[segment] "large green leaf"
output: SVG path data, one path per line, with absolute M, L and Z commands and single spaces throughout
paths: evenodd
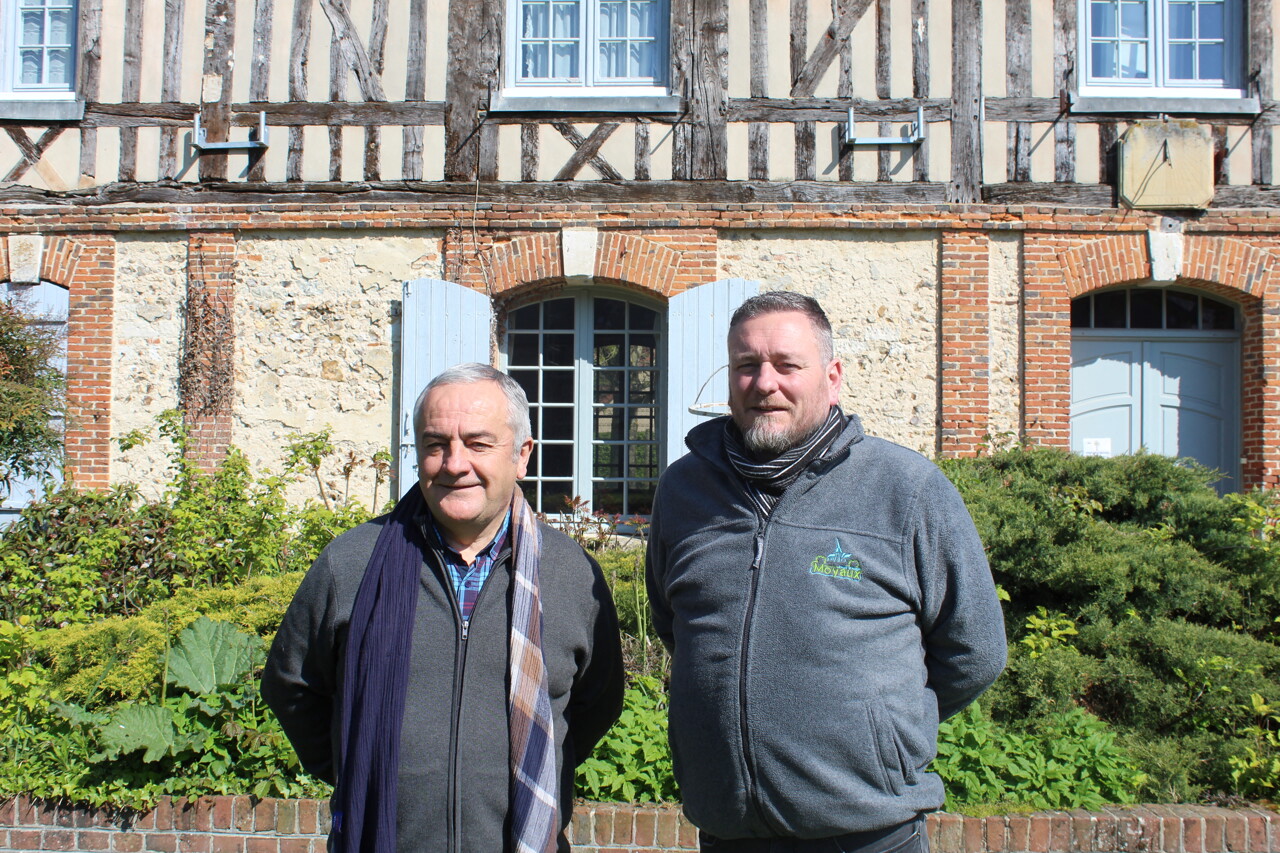
M 252 667 L 254 653 L 260 645 L 258 638 L 241 632 L 233 624 L 211 620 L 203 616 L 179 634 L 179 642 L 170 652 L 168 664 L 168 680 L 175 685 L 196 694 L 212 694 L 221 686 L 237 683 Z
M 103 741 L 111 752 L 119 754 L 145 749 L 143 760 L 147 762 L 156 761 L 173 751 L 176 740 L 176 733 L 172 713 L 167 707 L 155 705 L 128 704 L 117 710 L 110 720 L 100 731 Z

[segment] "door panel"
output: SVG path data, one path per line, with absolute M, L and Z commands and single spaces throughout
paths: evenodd
M 1140 342 L 1105 340 L 1077 340 L 1073 345 L 1072 388 L 1072 427 L 1071 450 L 1089 455 L 1110 456 L 1135 452 L 1141 444 L 1141 413 L 1142 351 Z

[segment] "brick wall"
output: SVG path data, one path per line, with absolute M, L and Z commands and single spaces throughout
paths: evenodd
M 151 812 L 119 813 L 51 804 L 20 797 L 0 802 L 0 851 L 102 851 L 118 853 L 324 853 L 328 819 L 328 803 L 312 800 L 258 800 L 244 796 L 217 796 L 193 800 L 161 801 Z M 1262 808 L 1230 809 L 1184 805 L 1162 805 L 1001 815 L 977 818 L 941 813 L 928 816 L 929 837 L 933 853 L 1280 853 L 1280 814 Z M 587 804 L 577 807 L 569 833 L 574 850 L 583 853 L 647 853 L 697 849 L 697 832 L 676 807 Z
M 988 435 L 990 408 L 989 241 L 985 233 L 948 231 L 943 233 L 940 278 L 940 413 L 939 448 L 944 456 L 974 456 L 979 452 Z

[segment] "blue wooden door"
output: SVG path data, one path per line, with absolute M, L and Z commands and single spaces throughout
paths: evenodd
M 1071 432 L 1071 450 L 1089 455 L 1112 456 L 1144 450 L 1163 455 L 1193 459 L 1226 475 L 1217 485 L 1221 492 L 1239 488 L 1240 377 L 1239 341 L 1232 336 L 1213 338 L 1168 335 L 1156 337 L 1098 337 L 1077 335 L 1073 341 Z

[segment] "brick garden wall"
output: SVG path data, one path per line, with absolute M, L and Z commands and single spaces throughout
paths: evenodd
M 20 798 L 0 802 L 0 851 L 73 851 L 115 853 L 324 853 L 328 818 L 327 803 L 313 800 L 257 800 L 243 796 L 219 796 L 190 801 L 164 801 L 146 813 L 119 813 L 61 806 Z M 1095 811 L 1045 812 L 976 818 L 938 812 L 927 819 L 933 853 L 1280 853 L 1280 814 L 1259 808 L 1235 809 L 1180 805 L 1119 807 Z M 577 808 L 569 833 L 574 850 L 583 853 L 646 853 L 697 849 L 696 831 L 675 807 L 585 804 Z

